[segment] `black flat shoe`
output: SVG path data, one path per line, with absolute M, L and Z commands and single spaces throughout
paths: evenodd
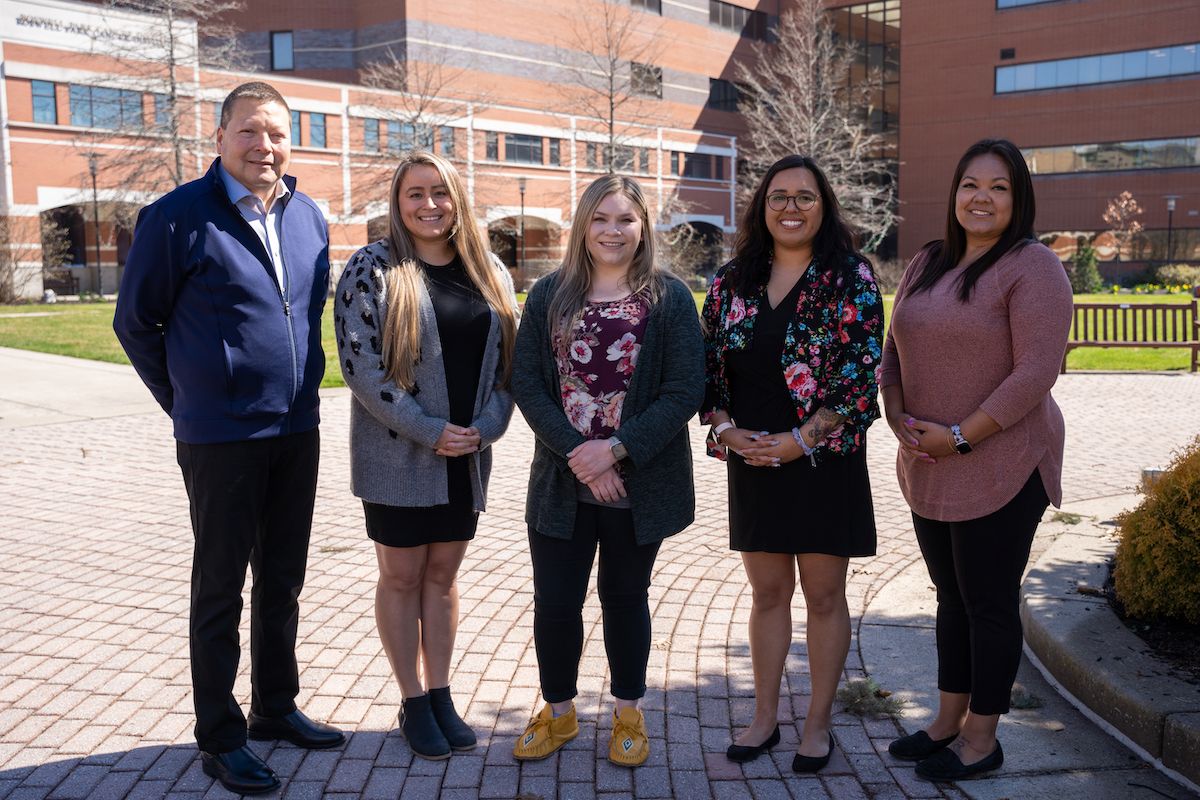
M 459 751 L 471 750 L 476 747 L 477 741 L 475 733 L 460 716 L 454 706 L 449 687 L 430 689 L 429 694 L 433 714 L 438 726 L 452 750 Z
M 759 745 L 745 745 L 731 744 L 727 750 L 727 758 L 732 761 L 740 763 L 750 762 L 769 750 L 780 742 L 780 730 L 778 724 L 769 737 Z
M 280 717 L 264 717 L 251 712 L 248 719 L 248 737 L 253 740 L 284 740 L 303 748 L 314 749 L 326 749 L 341 745 L 345 740 L 344 734 L 336 728 L 311 720 L 298 710 Z
M 912 761 L 921 761 L 946 748 L 957 738 L 957 734 L 938 740 L 932 740 L 924 729 L 897 739 L 888 744 L 888 752 L 895 758 Z
M 934 782 L 951 782 L 972 779 L 999 768 L 1003 763 L 1003 752 L 998 740 L 995 750 L 989 755 L 978 761 L 968 765 L 963 764 L 958 755 L 951 750 L 944 749 L 917 764 L 915 771 L 918 777 Z
M 451 749 L 449 742 L 439 727 L 433 713 L 430 696 L 425 694 L 403 700 L 399 720 L 401 734 L 407 741 L 414 755 L 427 760 L 443 760 L 450 757 Z
M 793 757 L 792 768 L 793 772 L 800 773 L 814 773 L 824 768 L 829 762 L 835 745 L 835 741 L 832 732 L 828 732 L 829 744 L 829 750 L 823 757 L 818 757 L 806 756 L 798 753 Z
M 266 763 L 247 747 L 244 746 L 233 751 L 216 754 L 201 751 L 202 769 L 204 773 L 217 780 L 227 789 L 237 794 L 255 794 L 269 792 L 278 788 L 281 784 L 279 779 Z

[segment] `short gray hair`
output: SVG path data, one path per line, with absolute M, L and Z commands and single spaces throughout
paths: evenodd
M 273 102 L 280 104 L 290 112 L 290 108 L 281 93 L 268 83 L 257 81 L 242 84 L 232 90 L 222 103 L 220 119 L 220 127 L 225 128 L 228 124 L 232 115 L 233 107 L 238 99 L 250 99 L 255 100 L 262 104 Z

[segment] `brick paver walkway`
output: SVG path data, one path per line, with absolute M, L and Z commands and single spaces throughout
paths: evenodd
M 645 709 L 653 747 L 649 762 L 637 770 L 616 769 L 605 760 L 610 714 L 599 609 L 591 593 L 579 702 L 581 735 L 554 758 L 520 766 L 511 759 L 512 740 L 539 704 L 532 634 L 532 592 L 522 509 L 532 436 L 519 416 L 497 448 L 490 504 L 461 572 L 462 616 L 452 684 L 460 707 L 480 735 L 480 748 L 442 762 L 416 761 L 394 729 L 399 696 L 376 634 L 373 615 L 375 556 L 362 530 L 362 507 L 348 492 L 348 395 L 338 391 L 325 398 L 321 476 L 300 629 L 301 708 L 352 733 L 345 748 L 320 753 L 254 743 L 285 780 L 285 798 L 679 798 L 964 797 L 960 790 L 915 782 L 911 770 L 881 755 L 898 724 L 837 715 L 838 752 L 820 777 L 797 778 L 789 771 L 795 729 L 785 724 L 783 747 L 743 769 L 723 758 L 733 728 L 750 720 L 752 693 L 746 626 L 751 597 L 738 557 L 727 549 L 723 465 L 702 456 L 699 427 L 692 428 L 699 499 L 696 524 L 663 545 L 651 590 L 654 636 Z M 0 456 L 0 800 L 43 798 L 229 797 L 201 772 L 192 740 L 186 626 L 191 539 L 186 501 L 166 418 L 154 413 L 3 431 Z M 1200 429 L 1200 380 L 1189 375 L 1066 375 L 1054 391 L 1068 419 L 1069 437 L 1065 489 L 1068 501 L 1127 492 L 1140 467 L 1159 463 Z M 880 537 L 878 557 L 853 561 L 848 597 L 856 629 L 873 596 L 919 557 L 892 470 L 895 447 L 882 421 L 872 430 L 870 460 Z M 781 718 L 803 718 L 808 692 L 804 647 L 797 643 L 789 659 Z M 856 637 L 847 666 L 848 677 L 862 677 L 864 660 Z M 795 618 L 802 633 L 803 609 L 798 595 Z M 238 695 L 249 696 L 244 669 Z

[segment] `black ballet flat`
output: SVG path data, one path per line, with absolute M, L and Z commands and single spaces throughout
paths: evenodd
M 729 746 L 726 753 L 729 760 L 739 763 L 744 763 L 752 761 L 769 750 L 780 742 L 780 730 L 777 724 L 774 730 L 767 739 L 760 744 L 755 746 L 733 744 Z
M 826 767 L 831 758 L 833 750 L 835 746 L 835 740 L 831 731 L 829 734 L 829 750 L 824 756 L 818 757 L 806 756 L 798 753 L 794 756 L 792 764 L 792 771 L 798 773 L 815 773 Z
M 954 782 L 976 778 L 1001 767 L 1004 761 L 1003 752 L 998 740 L 995 750 L 984 758 L 971 764 L 964 764 L 956 753 L 948 749 L 941 750 L 916 765 L 915 772 L 918 777 L 931 782 Z
M 921 761 L 946 748 L 957 738 L 957 734 L 938 740 L 932 740 L 924 729 L 914 733 L 894 740 L 889 744 L 888 749 L 889 754 L 898 759 L 913 761 Z

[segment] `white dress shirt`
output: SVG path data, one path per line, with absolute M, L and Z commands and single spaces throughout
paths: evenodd
M 268 211 L 263 202 L 245 186 L 231 176 L 219 163 L 218 171 L 231 201 L 258 236 L 271 259 L 278 285 L 283 293 L 286 289 L 283 259 L 280 245 L 281 221 L 283 206 L 281 200 L 289 194 L 289 190 L 283 180 L 279 180 L 274 189 L 274 199 Z

